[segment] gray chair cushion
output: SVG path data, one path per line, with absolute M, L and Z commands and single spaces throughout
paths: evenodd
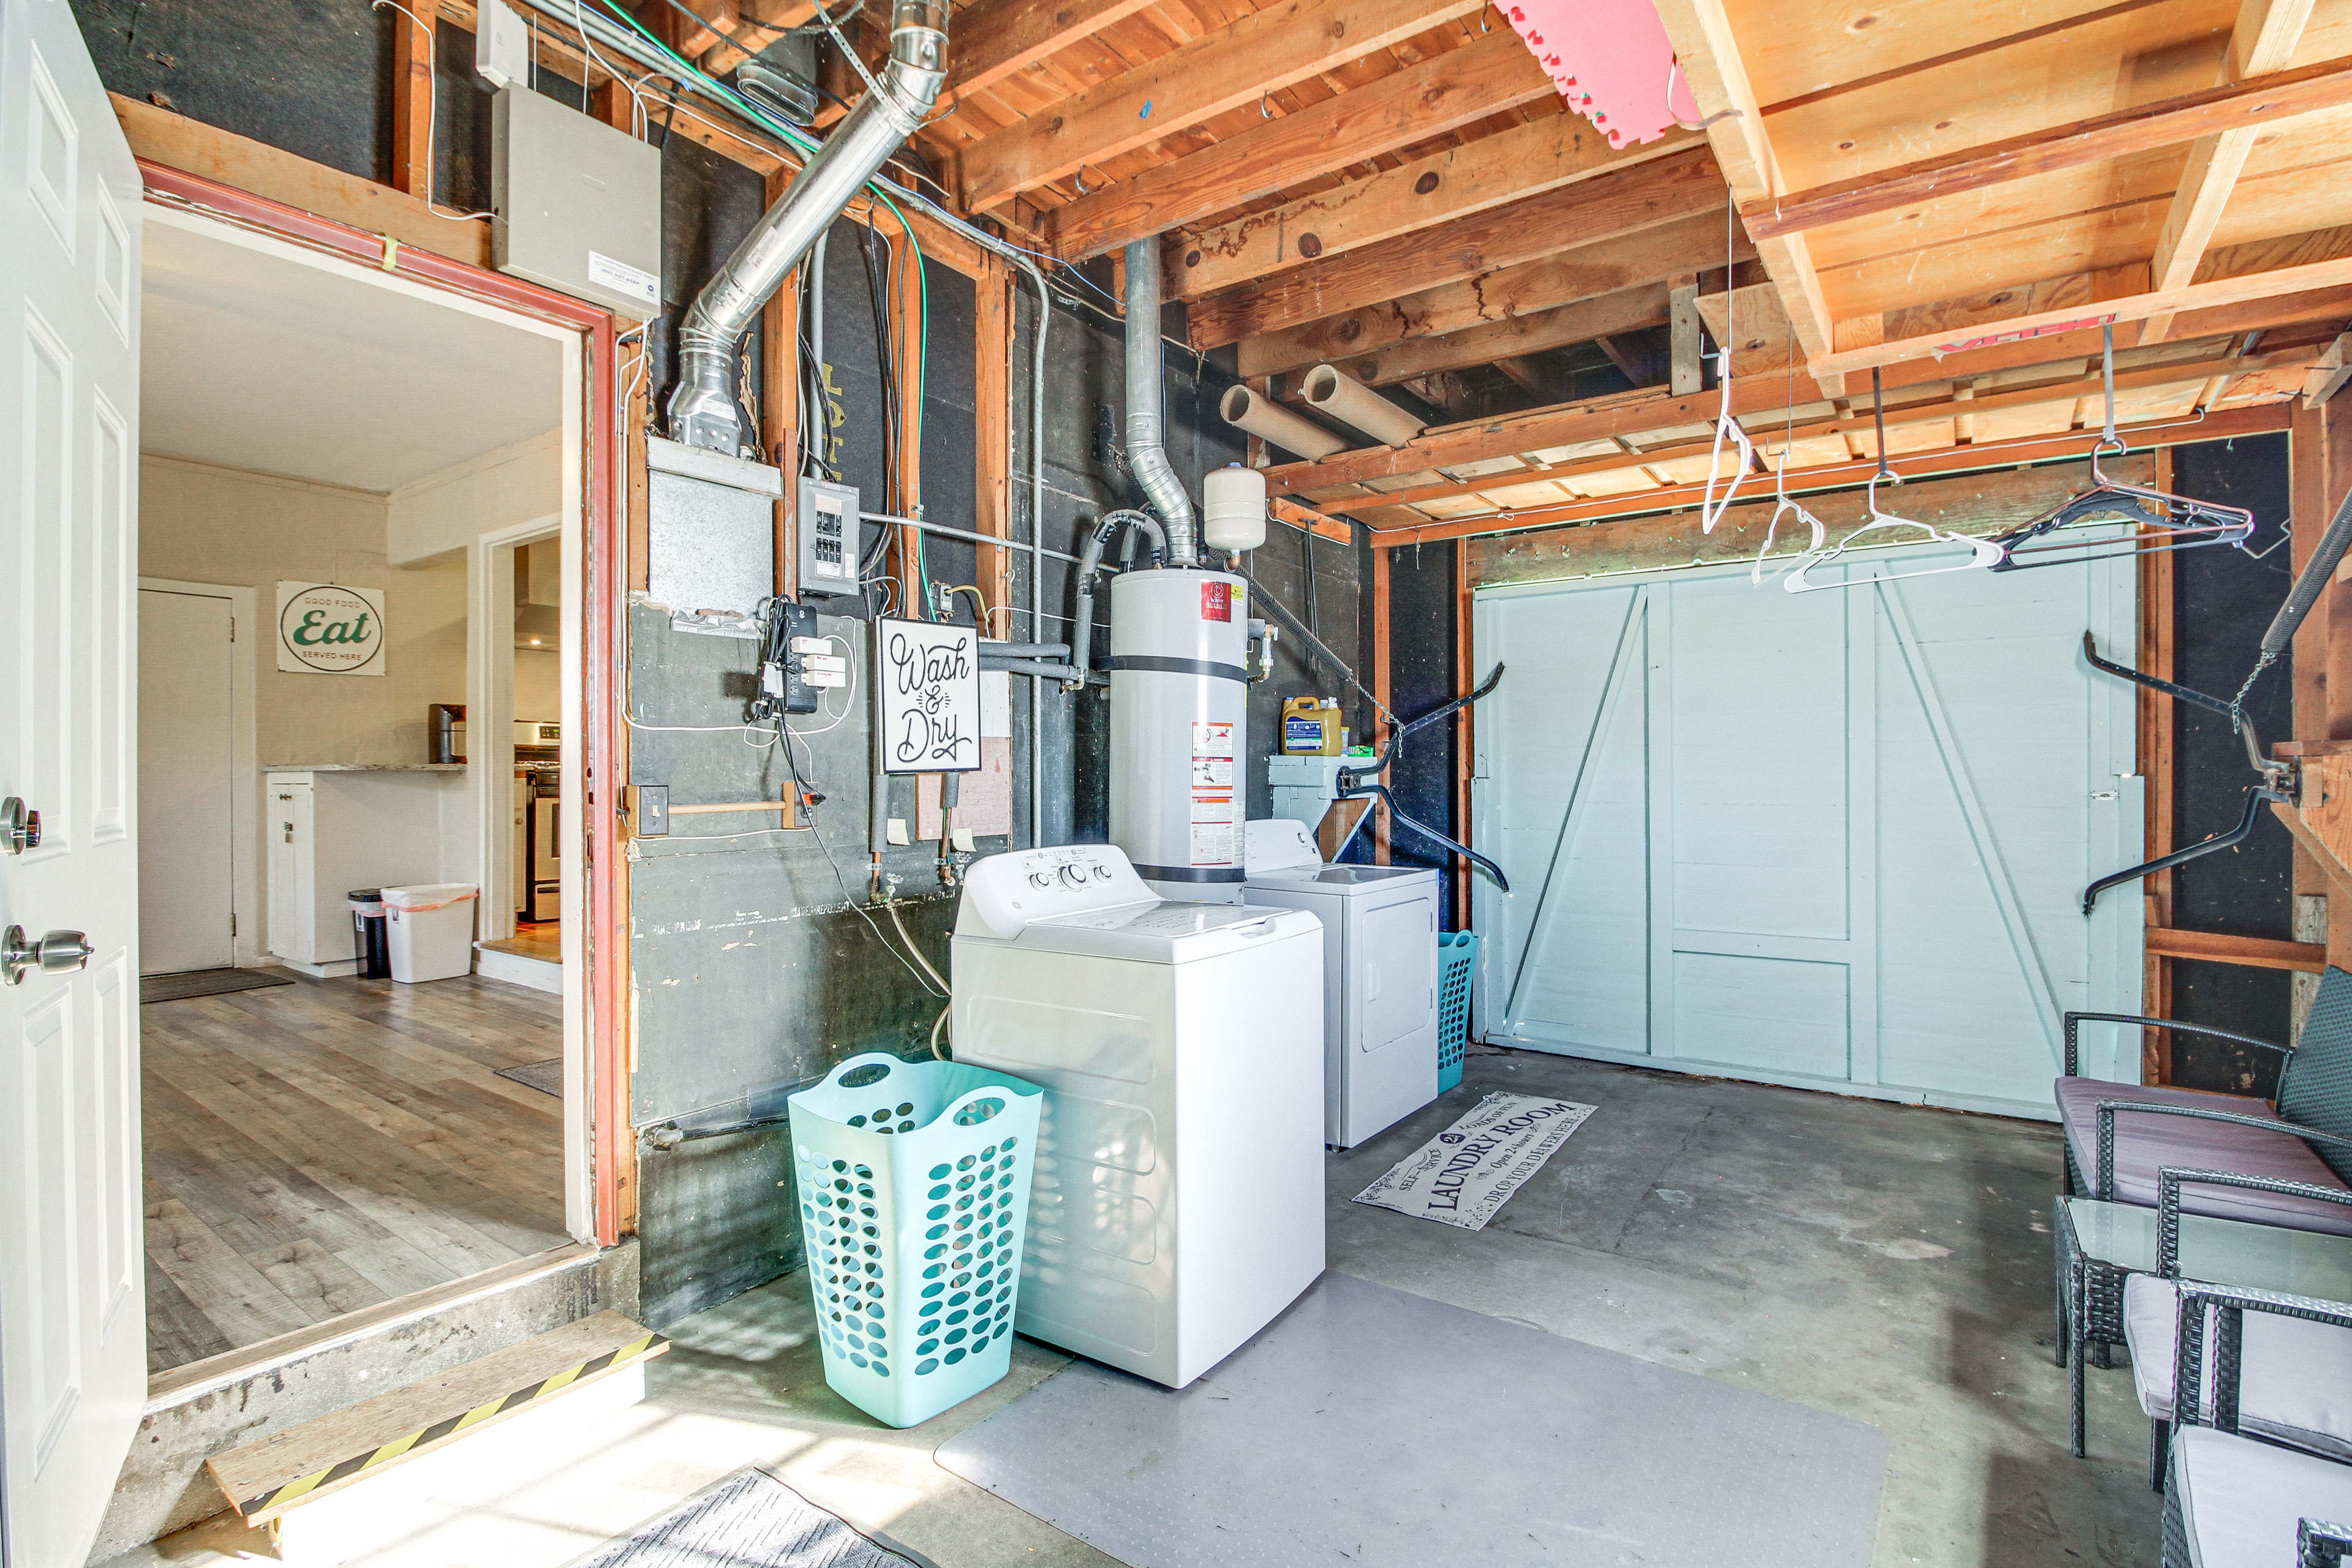
M 2298 1521 L 2305 1517 L 2340 1521 L 2352 1516 L 2352 1468 L 2199 1426 L 2179 1429 L 2171 1449 L 2171 1487 L 2182 1510 L 2193 1568 L 2291 1568 L 2296 1560 L 2295 1542 Z
M 2158 1173 L 2164 1167 L 2218 1169 L 2340 1189 L 2345 1185 L 2304 1140 L 2284 1131 L 2276 1133 L 2232 1123 L 2171 1116 L 2134 1116 L 2126 1111 L 2116 1118 L 2116 1200 L 2150 1208 L 2158 1205 Z M 2106 1100 L 2186 1105 L 2276 1121 L 2276 1115 L 2260 1100 L 2079 1079 L 2059 1079 L 2054 1092 L 2070 1149 L 2086 1184 L 2097 1180 L 2097 1104 Z M 2352 1208 L 2291 1195 L 2213 1187 L 2190 1188 L 2183 1191 L 2183 1211 L 2327 1234 L 2352 1235 Z
M 2248 1311 L 2243 1316 L 2239 1426 L 2242 1431 L 2336 1459 L 2352 1462 L 2352 1331 L 2273 1313 Z M 2144 1412 L 2153 1419 L 2172 1420 L 2178 1318 L 2177 1299 L 2172 1284 L 2156 1276 L 2135 1274 L 2126 1283 L 2125 1326 L 2137 1394 Z M 2209 1354 L 2205 1411 L 2210 1420 L 2211 1361 Z

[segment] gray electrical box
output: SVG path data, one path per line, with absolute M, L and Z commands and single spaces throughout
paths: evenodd
M 661 155 L 656 147 L 520 85 L 509 85 L 495 94 L 492 121 L 492 186 L 494 262 L 498 269 L 607 307 L 635 321 L 657 315 L 661 303 Z
M 849 595 L 859 592 L 860 500 L 857 488 L 803 478 L 799 482 L 796 516 L 798 581 L 802 595 Z

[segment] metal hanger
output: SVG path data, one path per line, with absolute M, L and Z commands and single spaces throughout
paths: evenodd
M 2102 456 L 2128 451 L 2116 431 L 2114 371 L 2114 329 L 2111 323 L 2104 328 L 2102 358 L 2105 423 L 2091 454 L 2092 486 L 2042 516 L 1996 535 L 2006 558 L 1992 570 L 2013 571 L 2126 556 L 2144 555 L 2224 543 L 2242 548 L 2257 526 L 2252 511 L 2110 479 L 2102 469 Z
M 1900 485 L 1903 481 L 1888 464 L 1885 447 L 1881 371 L 1873 368 L 1874 411 L 1879 467 L 1868 483 L 1866 497 L 1869 519 L 1830 549 L 1807 554 L 1781 578 L 1783 585 L 1790 594 L 1863 585 L 1992 567 L 2005 557 L 2003 548 L 1992 540 L 1973 537 L 1885 511 L 1876 500 L 1876 489 L 1881 481 Z M 1971 551 L 1969 561 L 1907 571 L 1881 573 L 1864 577 L 1850 577 L 1835 583 L 1811 581 L 1811 569 L 1837 561 L 1856 540 L 1881 530 L 1899 527 L 1916 530 L 1927 535 L 1927 542 L 1965 545 Z

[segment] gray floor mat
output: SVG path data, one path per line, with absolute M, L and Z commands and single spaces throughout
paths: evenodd
M 562 1058 L 557 1058 L 495 1070 L 497 1075 L 560 1099 L 563 1091 Z
M 807 1502 L 789 1487 L 758 1468 L 744 1468 L 695 1496 L 624 1540 L 612 1542 L 578 1560 L 572 1568 L 934 1568 L 927 1559 L 880 1546 L 830 1513 Z
M 284 973 L 267 969 L 220 968 L 141 977 L 141 1001 L 142 1005 L 293 984 Z
M 1685 1568 L 1868 1568 L 1888 1447 L 1884 1433 L 1855 1421 L 1329 1272 L 1275 1324 L 1181 1394 L 1081 1361 L 937 1450 L 941 1466 L 1136 1568 L 1244 1568 L 1328 1562 L 1364 1568 L 1471 1562 Z

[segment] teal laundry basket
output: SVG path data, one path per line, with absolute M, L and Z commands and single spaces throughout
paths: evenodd
M 889 1426 L 912 1426 L 986 1388 L 1006 1374 L 1042 1096 L 1039 1087 L 1003 1073 L 962 1063 L 905 1060 L 882 1053 L 866 1053 L 841 1063 L 820 1083 L 790 1097 L 789 1112 L 808 1263 L 828 1384 L 843 1397 Z
M 1438 1090 L 1441 1094 L 1458 1087 L 1462 1080 L 1470 1016 L 1471 991 L 1478 941 L 1476 934 L 1466 931 L 1439 934 L 1440 971 L 1438 996 Z

